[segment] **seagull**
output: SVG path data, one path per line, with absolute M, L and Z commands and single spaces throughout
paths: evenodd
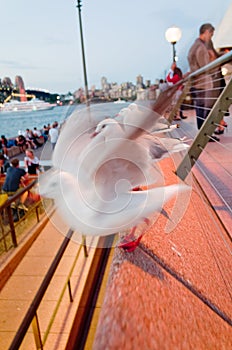
M 177 128 L 177 124 L 171 125 L 167 119 L 159 115 L 156 111 L 141 105 L 135 103 L 131 103 L 127 108 L 123 108 L 117 115 L 115 119 L 120 123 L 125 132 L 127 132 L 127 136 L 133 137 L 137 136 L 139 132 L 142 133 L 146 132 L 147 133 L 162 133 L 169 132 Z
M 52 158 L 53 168 L 38 178 L 40 195 L 54 199 L 58 212 L 69 225 L 73 229 L 84 235 L 97 236 L 104 236 L 132 229 L 130 233 L 121 244 L 121 248 L 129 252 L 133 251 L 139 244 L 141 236 L 136 240 L 134 233 L 141 222 L 149 223 L 149 218 L 152 214 L 161 212 L 165 203 L 175 196 L 189 189 L 186 184 L 163 185 L 162 174 L 157 164 L 159 160 L 169 157 L 171 153 L 186 150 L 188 146 L 181 140 L 168 137 L 157 137 L 149 132 L 155 130 L 157 122 L 158 130 L 167 128 L 167 124 L 163 123 L 158 113 L 133 104 L 124 109 L 114 118 L 105 118 L 99 121 L 94 112 L 89 108 L 73 115 L 67 120 L 58 139 Z M 147 186 L 156 183 L 157 187 L 141 191 L 141 185 Z
M 188 186 L 181 184 L 177 184 L 149 189 L 150 190 L 136 191 L 133 190 L 127 191 L 118 190 L 117 187 L 113 189 L 107 200 L 107 194 L 103 199 L 101 195 L 104 191 L 104 183 L 93 184 L 86 181 L 85 186 L 78 181 L 78 178 L 67 172 L 53 169 L 46 174 L 40 176 L 40 194 L 47 197 L 54 198 L 57 208 L 59 214 L 63 216 L 66 222 L 68 222 L 71 228 L 85 235 L 98 236 L 104 236 L 123 231 L 135 226 L 155 212 L 160 212 L 164 204 L 174 196 L 186 190 Z
M 131 121 L 123 124 L 121 120 L 111 119 L 105 119 L 99 123 L 91 137 L 95 137 L 95 142 L 89 144 L 87 151 L 84 155 L 85 161 L 88 159 L 88 154 L 96 155 L 99 148 L 99 154 L 101 154 L 100 149 L 104 149 L 103 161 L 106 162 L 107 157 L 112 158 L 112 157 L 120 159 L 121 162 L 131 162 L 138 166 L 139 173 L 133 168 L 131 173 L 129 174 L 131 182 L 132 177 L 134 178 L 133 183 L 134 187 L 139 186 L 144 180 L 138 174 L 145 175 L 146 185 L 157 182 L 159 176 L 155 163 L 164 158 L 170 157 L 171 154 L 178 152 L 185 151 L 190 147 L 181 139 L 177 139 L 165 137 L 159 137 L 147 133 L 143 130 L 134 126 Z M 98 157 L 91 160 L 91 165 L 95 162 L 99 164 L 99 157 Z M 120 176 L 126 176 L 126 173 L 120 173 Z M 97 164 L 94 166 L 91 168 L 96 168 Z M 93 149 L 92 153 L 89 148 Z M 133 129 L 137 129 L 134 132 Z M 136 132 L 136 138 L 134 136 Z

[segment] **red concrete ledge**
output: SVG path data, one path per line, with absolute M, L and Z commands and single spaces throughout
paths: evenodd
M 230 252 L 224 238 L 228 237 L 214 212 L 207 202 L 200 196 L 198 187 L 194 185 L 189 204 L 179 224 L 169 233 L 165 233 L 165 227 L 168 219 L 161 215 L 143 237 L 139 247 L 132 253 L 127 253 L 116 247 L 105 296 L 97 326 L 93 348 L 94 350 L 111 349 L 122 349 L 126 350 L 141 349 L 161 350 L 166 349 L 232 349 L 231 327 L 232 323 L 231 285 L 232 275 L 232 265 Z M 165 208 L 168 213 L 172 211 L 173 202 L 169 202 Z

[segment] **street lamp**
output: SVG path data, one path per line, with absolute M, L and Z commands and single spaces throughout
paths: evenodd
M 81 39 L 82 55 L 83 64 L 84 78 L 85 89 L 86 99 L 86 105 L 89 106 L 89 99 L 88 90 L 87 75 L 86 71 L 85 54 L 84 47 L 83 32 L 82 27 L 81 10 L 81 0 L 77 0 L 77 5 L 79 16 L 80 35 Z
M 173 26 L 169 28 L 168 28 L 165 33 L 165 37 L 168 42 L 172 44 L 173 48 L 173 62 L 176 62 L 177 60 L 176 52 L 175 48 L 175 44 L 180 40 L 182 34 L 180 28 L 176 27 L 177 26 Z

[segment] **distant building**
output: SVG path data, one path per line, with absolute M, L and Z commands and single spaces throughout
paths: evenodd
M 139 74 L 136 78 L 136 85 L 137 89 L 143 89 L 144 87 L 143 81 L 143 77 L 140 75 Z
M 101 87 L 103 92 L 108 91 L 109 91 L 110 87 L 110 86 L 107 81 L 107 78 L 106 77 L 102 77 L 101 80 Z

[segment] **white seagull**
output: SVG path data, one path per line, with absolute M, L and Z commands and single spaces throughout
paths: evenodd
M 47 197 L 54 198 L 58 211 L 71 228 L 84 235 L 103 236 L 124 231 L 133 228 L 128 239 L 134 241 L 131 246 L 127 239 L 120 245 L 130 252 L 135 249 L 141 238 L 135 239 L 134 234 L 137 225 L 143 221 L 148 222 L 147 218 L 156 212 L 161 212 L 164 204 L 178 194 L 189 189 L 189 185 L 179 184 L 167 186 L 162 186 L 142 191 L 136 191 L 142 185 L 148 186 L 155 182 L 159 183 L 161 175 L 159 169 L 156 165 L 159 160 L 170 155 L 170 153 L 182 151 L 189 147 L 182 141 L 177 139 L 156 137 L 148 134 L 150 130 L 154 130 L 157 122 L 159 128 L 162 123 L 158 114 L 150 110 L 146 110 L 133 104 L 128 108 L 121 111 L 115 119 L 105 119 L 99 122 L 94 119 L 94 115 L 88 107 L 86 111 L 81 111 L 79 119 L 76 113 L 67 120 L 59 138 L 53 154 L 53 169 L 40 177 L 39 181 L 40 195 Z

